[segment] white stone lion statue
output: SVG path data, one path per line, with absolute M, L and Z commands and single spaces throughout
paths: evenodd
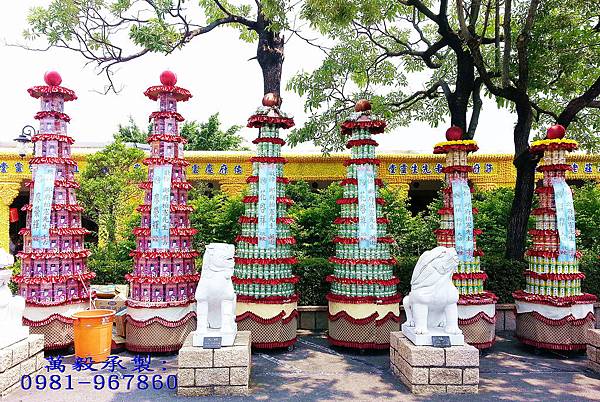
M 451 337 L 452 344 L 461 344 L 462 332 L 458 326 L 458 318 L 457 305 L 459 294 L 452 281 L 452 276 L 458 265 L 458 257 L 455 249 L 440 246 L 425 252 L 421 255 L 414 269 L 411 281 L 411 291 L 403 300 L 407 321 L 402 326 L 402 332 L 417 345 L 431 344 L 431 335 L 459 335 L 459 337 Z
M 14 263 L 14 257 L 3 249 L 0 249 L 0 328 L 3 328 L 0 332 L 0 349 L 26 338 L 29 334 L 29 328 L 22 325 L 22 319 L 25 306 L 25 299 L 19 295 L 14 297 L 8 285 L 11 279 L 12 271 L 4 268 Z
M 201 277 L 195 293 L 197 304 L 197 329 L 194 335 L 193 346 L 202 346 L 204 337 L 222 337 L 221 346 L 229 346 L 233 345 L 237 331 L 235 319 L 236 313 L 236 296 L 231 279 L 233 274 L 235 249 L 234 245 L 222 243 L 212 243 L 207 245 L 203 258 Z

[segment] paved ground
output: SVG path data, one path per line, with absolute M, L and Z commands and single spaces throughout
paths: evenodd
M 253 353 L 252 395 L 244 398 L 205 398 L 211 401 L 314 401 L 334 400 L 371 401 L 387 400 L 418 401 L 481 401 L 500 400 L 523 401 L 573 401 L 600 400 L 600 376 L 587 369 L 584 354 L 564 355 L 544 352 L 536 354 L 534 350 L 519 345 L 515 340 L 501 334 L 493 350 L 481 359 L 480 373 L 481 381 L 479 394 L 467 396 L 443 396 L 423 398 L 414 397 L 390 372 L 388 353 L 360 353 L 330 348 L 323 336 L 311 335 L 301 336 L 294 352 Z M 134 364 L 132 355 L 123 352 L 120 356 L 125 370 L 119 368 L 119 390 L 108 390 L 108 376 L 112 373 L 102 369 L 102 364 L 94 365 L 100 371 L 91 374 L 86 371 L 77 372 L 72 369 L 73 356 L 64 357 L 66 369 L 60 378 L 62 389 L 37 391 L 35 379 L 29 391 L 21 389 L 7 396 L 9 401 L 75 401 L 79 402 L 138 401 L 188 401 L 192 398 L 179 398 L 164 385 L 161 390 L 138 390 L 136 384 L 137 374 L 131 370 Z M 155 370 L 148 375 L 161 374 L 163 379 L 176 373 L 176 356 L 153 356 L 150 366 Z M 126 381 L 122 374 L 136 374 L 131 384 L 133 391 L 125 391 Z M 68 373 L 72 375 L 72 390 L 64 390 Z M 99 374 L 96 387 L 100 387 L 104 377 L 104 390 L 95 390 L 93 374 Z

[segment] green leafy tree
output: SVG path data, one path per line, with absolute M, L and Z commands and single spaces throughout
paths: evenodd
M 213 196 L 208 196 L 200 193 L 200 191 L 195 190 L 190 193 L 190 199 L 189 204 L 193 206 L 194 210 L 190 215 L 191 226 L 197 229 L 198 233 L 194 237 L 194 247 L 203 254 L 206 244 L 214 242 L 234 243 L 235 238 L 241 231 L 241 227 L 238 221 L 240 216 L 244 213 L 244 206 L 241 195 L 234 197 L 229 197 L 224 193 L 218 193 Z
M 577 239 L 577 249 L 588 250 L 597 257 L 600 253 L 600 227 L 598 224 L 600 221 L 600 188 L 597 183 L 587 183 L 582 187 L 573 189 L 574 194 L 573 198 L 576 215 L 576 227 L 579 231 L 579 235 Z
M 98 242 L 101 246 L 123 240 L 130 234 L 126 230 L 126 221 L 133 214 L 135 207 L 139 202 L 142 192 L 136 185 L 144 179 L 145 173 L 143 169 L 134 167 L 135 163 L 140 163 L 145 154 L 139 149 L 126 147 L 122 142 L 116 141 L 100 151 L 88 156 L 86 165 L 81 175 L 78 197 L 84 208 L 84 216 L 98 224 Z
M 288 215 L 296 220 L 291 226 L 292 234 L 296 239 L 297 243 L 296 249 L 298 257 L 320 257 L 333 255 L 336 247 L 332 241 L 337 233 L 333 221 L 339 216 L 340 206 L 335 202 L 343 195 L 343 188 L 334 182 L 326 188 L 313 192 L 306 182 L 301 181 L 290 185 L 286 189 L 289 198 L 299 201 L 288 209 Z
M 237 30 L 242 41 L 256 44 L 256 58 L 262 70 L 264 93 L 273 92 L 279 94 L 284 54 L 284 32 L 292 29 L 289 21 L 294 21 L 293 10 L 296 3 L 285 0 L 262 0 L 239 2 L 231 2 L 227 0 L 200 0 L 193 5 L 183 1 L 165 0 L 154 1 L 146 0 L 53 0 L 46 6 L 33 6 L 28 17 L 29 25 L 25 32 L 26 39 L 44 38 L 50 46 L 67 49 L 81 54 L 89 62 L 95 62 L 101 72 L 105 72 L 109 83 L 106 90 L 115 90 L 112 73 L 115 66 L 152 53 L 168 54 L 183 47 L 196 38 L 205 35 L 219 27 L 231 27 Z
M 532 129 L 538 124 L 547 124 L 552 121 L 567 127 L 573 123 L 570 130 L 572 137 L 587 137 L 591 134 L 589 128 L 597 125 L 598 114 L 596 97 L 600 96 L 600 30 L 598 26 L 597 2 L 578 0 L 544 2 L 539 0 L 520 1 L 505 0 L 502 9 L 496 4 L 494 23 L 489 26 L 467 23 L 465 15 L 470 14 L 484 4 L 482 0 L 456 0 L 455 13 L 462 39 L 486 88 L 496 99 L 499 105 L 509 107 L 517 113 L 517 120 L 513 133 L 515 152 L 514 163 L 517 173 L 514 197 L 508 222 L 506 249 L 506 257 L 510 259 L 522 259 L 525 251 L 528 219 L 532 204 L 536 168 L 540 157 L 529 154 L 529 140 Z M 488 29 L 503 33 L 502 48 L 498 42 L 493 47 L 487 46 L 478 39 Z M 593 145 L 597 140 L 588 140 L 583 145 Z
M 210 116 L 207 122 L 203 123 L 199 123 L 196 121 L 184 122 L 180 129 L 180 135 L 187 139 L 186 150 L 203 151 L 201 150 L 212 151 L 228 151 L 249 150 L 242 146 L 243 139 L 238 133 L 242 126 L 236 125 L 230 127 L 224 131 L 221 128 L 221 124 L 218 113 Z
M 113 134 L 114 141 L 120 141 L 126 143 L 146 143 L 148 135 L 151 131 L 151 124 L 146 131 L 142 131 L 137 125 L 130 115 L 129 120 L 127 125 L 123 125 L 119 124 L 117 132 Z

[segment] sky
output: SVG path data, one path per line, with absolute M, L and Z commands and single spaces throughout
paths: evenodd
M 156 104 L 143 95 L 143 91 L 150 86 L 159 84 L 159 74 L 167 68 L 178 75 L 178 85 L 190 90 L 194 96 L 190 101 L 180 104 L 179 111 L 187 120 L 206 121 L 210 115 L 218 112 L 225 128 L 235 124 L 244 126 L 248 118 L 260 104 L 262 96 L 262 76 L 257 62 L 249 59 L 255 56 L 255 44 L 242 43 L 232 28 L 218 28 L 206 35 L 198 36 L 182 49 L 167 55 L 153 54 L 119 65 L 114 77 L 116 84 L 123 87 L 118 93 L 101 94 L 107 82 L 103 75 L 98 75 L 93 65 L 85 66 L 85 60 L 80 54 L 62 49 L 51 49 L 41 53 L 10 45 L 27 42 L 22 37 L 28 11 L 32 6 L 48 4 L 47 0 L 18 0 L 4 4 L 4 12 L 0 13 L 0 50 L 2 89 L 0 104 L 5 127 L 0 136 L 0 146 L 12 146 L 12 139 L 18 136 L 23 126 L 30 124 L 38 128 L 33 116 L 39 110 L 39 102 L 29 96 L 26 89 L 34 85 L 43 85 L 44 71 L 57 70 L 63 78 L 62 85 L 77 92 L 78 100 L 65 104 L 65 111 L 72 118 L 68 131 L 79 146 L 103 145 L 110 142 L 119 124 L 127 124 L 130 115 L 140 127 L 146 128 L 149 114 L 156 109 Z M 481 153 L 513 153 L 512 132 L 517 116 L 506 110 L 499 110 L 491 100 L 485 99 L 476 136 Z M 443 140 L 448 123 L 433 128 L 424 123 L 415 122 L 406 127 L 399 127 L 378 136 L 379 153 L 406 152 L 430 153 L 434 144 Z M 311 71 L 319 66 L 323 57 L 321 51 L 292 36 L 286 44 L 282 87 L 298 71 Z M 298 127 L 308 118 L 303 109 L 304 100 L 294 93 L 284 91 L 282 109 L 294 117 Z M 283 152 L 320 152 L 312 143 L 304 143 Z M 240 133 L 248 143 L 256 136 L 256 130 L 243 128 Z M 412 81 L 411 85 L 418 89 L 423 83 Z

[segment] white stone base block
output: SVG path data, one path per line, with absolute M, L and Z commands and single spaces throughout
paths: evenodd
M 448 336 L 450 340 L 450 344 L 453 346 L 460 346 L 464 345 L 464 334 L 449 334 L 440 329 L 441 330 L 437 330 L 429 328 L 428 334 L 415 334 L 415 327 L 408 326 L 406 322 L 402 324 L 401 329 L 402 333 L 416 345 L 423 346 L 432 346 L 432 336 Z
M 43 368 L 46 362 L 43 351 L 44 345 L 44 336 L 37 334 L 30 334 L 27 338 L 1 349 L 0 350 L 0 394 L 2 398 L 6 397 L 9 393 L 19 388 L 22 375 L 31 375 Z
M 13 327 L 15 326 L 8 328 L 3 328 L 0 332 L 0 350 L 7 347 L 22 340 L 27 338 L 29 335 L 29 326 L 21 326 Z
M 446 348 L 440 348 L 429 346 L 415 346 L 402 332 L 392 332 L 390 339 L 390 359 L 392 372 L 415 394 L 442 394 L 477 393 L 479 382 L 479 351 L 471 345 L 453 346 Z
M 247 395 L 249 391 L 249 382 L 251 366 L 251 331 L 238 331 L 233 345 L 219 349 L 205 349 L 192 345 L 194 333 L 189 334 L 179 352 L 177 377 L 178 383 L 177 394 L 181 396 L 239 395 Z

